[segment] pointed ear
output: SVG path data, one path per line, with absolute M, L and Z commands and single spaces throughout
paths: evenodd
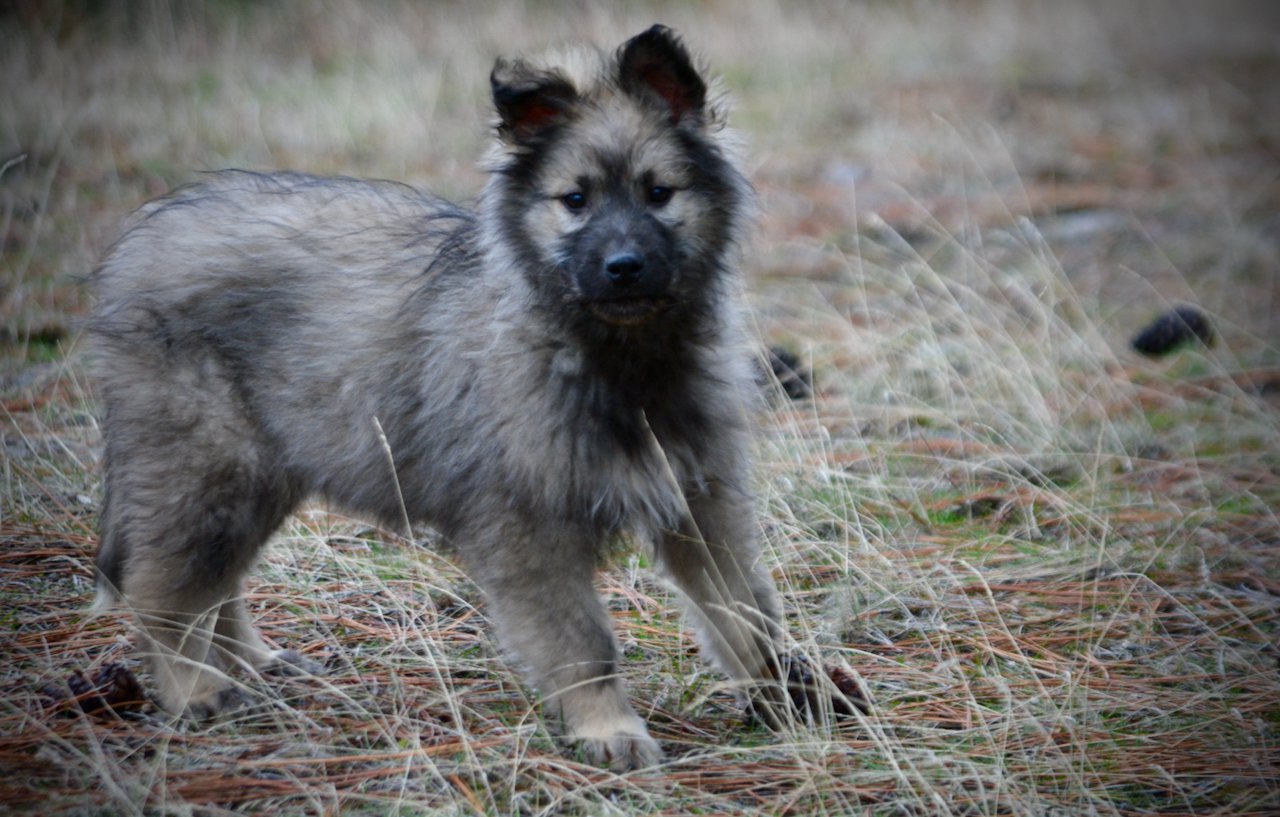
M 669 113 L 672 124 L 688 117 L 700 123 L 705 108 L 707 88 L 679 38 L 669 27 L 656 25 L 628 41 L 621 47 L 618 58 L 619 82 L 624 91 L 634 97 L 663 105 Z
M 557 73 L 536 69 L 521 60 L 509 61 L 498 59 L 490 76 L 492 98 L 500 120 L 499 135 L 505 140 L 519 145 L 535 141 L 553 127 L 568 121 L 578 100 L 577 92 L 569 82 Z

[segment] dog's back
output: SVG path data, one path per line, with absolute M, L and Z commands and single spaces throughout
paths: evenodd
M 176 488 L 197 480 L 178 471 L 218 472 L 215 463 L 226 462 L 227 479 L 267 479 L 293 495 L 317 491 L 398 521 L 403 512 L 383 489 L 390 475 L 371 419 L 379 415 L 387 422 L 404 407 L 388 403 L 387 376 L 419 381 L 433 377 L 446 389 L 450 373 L 422 348 L 423 309 L 457 309 L 443 303 L 454 278 L 468 274 L 469 261 L 459 243 L 471 231 L 474 215 L 396 183 L 231 171 L 185 187 L 140 209 L 94 276 L 99 298 L 92 325 L 96 337 L 97 377 L 106 409 L 108 498 L 112 500 L 116 463 L 128 461 L 131 473 L 153 470 L 160 484 Z M 104 521 L 103 565 L 111 565 L 116 520 L 110 513 Z M 450 263 L 438 263 L 442 244 L 456 249 Z M 262 462 L 259 468 L 235 467 L 246 462 Z M 115 570 L 102 571 L 109 580 L 119 579 Z M 393 354 L 413 343 L 413 353 Z M 325 478 L 336 469 L 342 479 Z

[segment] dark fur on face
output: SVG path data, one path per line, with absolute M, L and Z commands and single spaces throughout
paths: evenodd
M 493 166 L 504 203 L 502 221 L 506 236 L 529 236 L 529 213 L 551 206 L 562 210 L 567 222 L 554 241 L 529 240 L 522 265 L 546 309 L 554 310 L 596 348 L 623 347 L 655 358 L 699 339 L 694 334 L 709 325 L 705 315 L 724 298 L 723 280 L 732 276 L 733 246 L 749 200 L 746 185 L 710 129 L 718 114 L 707 107 L 707 88 L 681 43 L 667 30 L 657 26 L 625 44 L 605 67 L 607 75 L 592 77 L 593 91 L 581 96 L 566 75 L 520 62 L 500 63 L 490 79 L 501 120 L 498 129 L 507 149 Z M 695 208 L 703 225 L 689 231 L 676 210 Z M 618 118 L 628 125 L 624 138 L 618 139 Z M 565 304 L 580 305 L 578 313 L 562 309 Z
M 761 566 L 750 491 L 744 402 L 753 385 L 735 299 L 735 248 L 749 208 L 749 188 L 735 165 L 720 111 L 700 72 L 672 31 L 655 25 L 611 55 L 580 51 L 550 64 L 499 60 L 491 79 L 498 124 L 487 164 L 491 178 L 474 212 L 401 185 L 288 173 L 222 172 L 141 207 L 96 273 L 97 376 L 106 413 L 105 500 L 98 565 L 103 600 L 123 599 L 139 616 L 163 706 L 204 717 L 236 705 L 239 694 L 224 673 L 234 666 L 310 665 L 296 653 L 270 651 L 251 626 L 240 585 L 265 541 L 297 504 L 312 495 L 397 525 L 404 514 L 440 528 L 487 596 L 490 615 L 571 739 L 595 760 L 625 767 L 653 763 L 661 754 L 626 699 L 608 619 L 591 585 L 600 546 L 627 532 L 652 547 L 656 560 L 687 598 L 706 652 L 742 688 L 771 688 L 779 611 L 775 593 Z

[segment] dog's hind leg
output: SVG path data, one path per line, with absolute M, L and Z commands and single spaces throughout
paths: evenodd
M 220 489 L 191 492 L 162 506 L 169 514 L 158 513 L 157 503 L 142 503 L 148 512 L 144 524 L 136 524 L 122 534 L 129 545 L 119 580 L 123 598 L 140 623 L 162 708 L 203 720 L 242 703 L 244 698 L 223 671 L 243 662 L 262 670 L 293 655 L 271 651 L 250 624 L 241 594 L 241 582 L 262 544 L 284 515 L 284 505 L 271 496 L 253 495 L 233 499 Z
M 241 583 L 261 547 L 297 501 L 298 487 L 276 467 L 271 448 L 214 379 L 206 378 L 199 389 L 182 390 L 182 383 L 150 383 L 141 375 L 112 395 L 107 418 L 106 503 L 98 565 L 103 598 L 120 597 L 140 623 L 161 706 L 174 713 L 205 719 L 240 702 L 242 697 L 223 670 L 246 662 L 258 670 L 291 656 L 272 653 L 253 629 L 243 605 Z

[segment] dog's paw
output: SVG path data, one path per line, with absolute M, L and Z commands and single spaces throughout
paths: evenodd
M 242 713 L 254 707 L 255 703 L 254 699 L 248 692 L 237 686 L 225 686 L 196 695 L 189 696 L 183 701 L 181 706 L 164 704 L 164 708 L 172 712 L 180 712 L 184 719 L 200 723 L 221 721 Z
M 593 765 L 606 767 L 615 772 L 623 772 L 637 770 L 655 766 L 663 760 L 663 754 L 657 743 L 647 734 L 620 734 L 609 737 L 583 738 L 572 739 L 586 761 Z
M 594 765 L 606 767 L 617 772 L 630 771 L 654 766 L 662 761 L 663 755 L 659 746 L 648 733 L 642 720 L 633 713 L 628 716 L 585 724 L 571 731 L 565 738 L 581 753 L 584 760 Z
M 265 674 L 293 676 L 308 675 L 315 676 L 324 674 L 326 670 L 323 664 L 307 657 L 292 649 L 272 650 L 269 660 L 262 667 L 261 671 Z
M 780 729 L 790 723 L 828 723 L 851 719 L 859 712 L 866 713 L 868 708 L 866 696 L 853 674 L 844 668 L 835 666 L 816 666 L 802 655 L 780 656 L 776 665 L 770 668 L 779 682 L 765 685 L 752 692 L 747 708 L 748 717 L 763 723 L 771 729 Z

